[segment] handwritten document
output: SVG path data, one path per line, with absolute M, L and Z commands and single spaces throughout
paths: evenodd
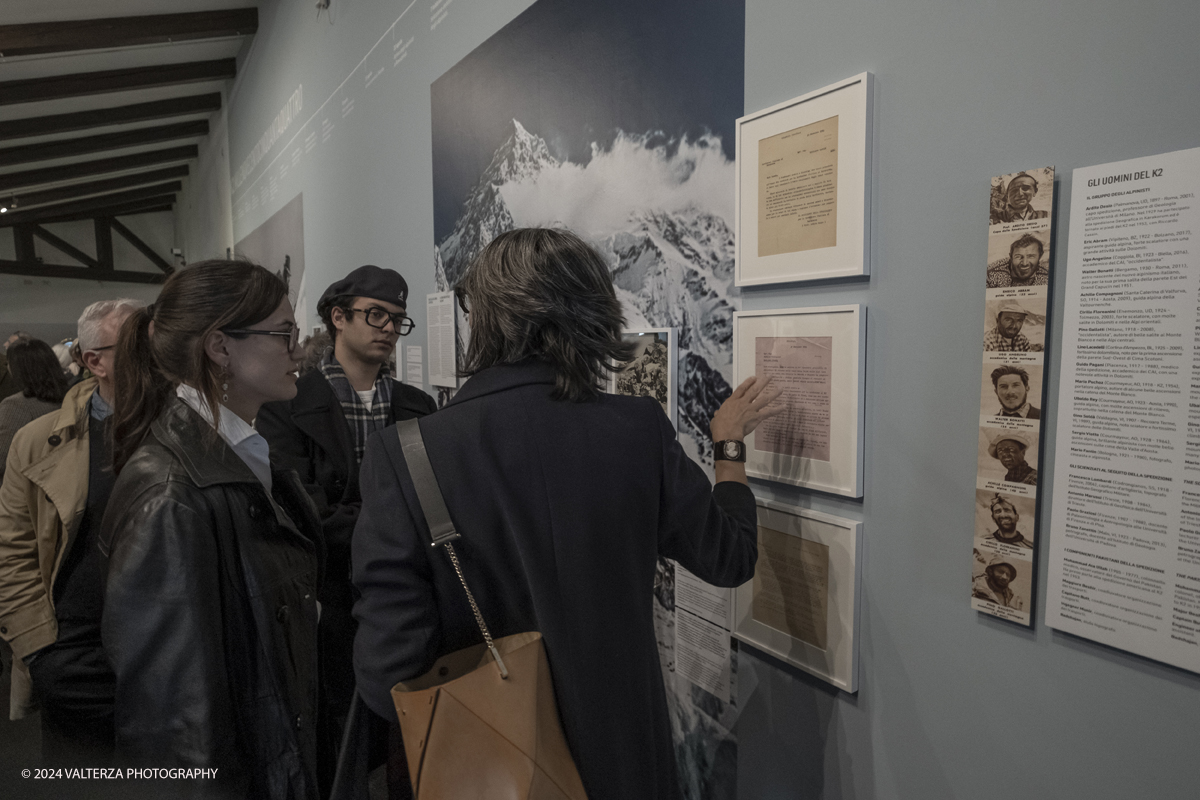
M 759 140 L 759 185 L 758 256 L 762 257 L 837 246 L 837 185 L 838 117 L 835 116 Z
M 759 526 L 759 553 L 754 581 L 752 616 L 755 620 L 823 650 L 827 649 L 827 633 L 829 569 L 828 545 Z
M 825 461 L 830 461 L 832 362 L 833 337 L 756 337 L 756 376 L 774 378 L 773 386 L 785 390 L 776 402 L 786 405 L 786 411 L 764 420 L 755 433 L 754 446 L 755 450 Z

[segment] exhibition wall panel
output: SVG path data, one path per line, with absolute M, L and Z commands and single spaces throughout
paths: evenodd
M 747 0 L 746 113 L 867 70 L 876 76 L 873 258 L 870 281 L 743 290 L 745 310 L 860 303 L 868 307 L 865 498 L 859 503 L 755 481 L 759 496 L 864 520 L 859 695 L 848 697 L 743 649 L 762 680 L 738 725 L 740 797 L 896 798 L 1124 797 L 1192 797 L 1200 677 L 1051 630 L 1037 608 L 1032 632 L 965 608 L 967 539 L 971 537 L 979 407 L 979 267 L 988 257 L 980 233 L 986 202 L 978 188 L 989 178 L 1039 163 L 1059 167 L 1054 258 L 1065 265 L 1072 168 L 1200 145 L 1200 86 L 1163 77 L 1196 73 L 1200 56 L 1184 31 L 1200 23 L 1200 7 L 1183 1 L 966 4 L 945 0 L 886 3 Z M 1051 286 L 1046 431 L 1039 471 L 1049 486 L 1056 478 L 1054 440 L 1063 285 Z M 1041 507 L 1038 549 L 1048 552 L 1051 503 Z M 1045 600 L 1045 570 L 1035 592 Z
M 1039 163 L 1058 167 L 1057 208 L 1069 209 L 1073 168 L 1200 145 L 1200 86 L 1188 78 L 1200 70 L 1194 39 L 1200 8 L 1188 0 L 961 3 L 950 0 L 898 0 L 893 3 L 745 0 L 745 113 L 749 114 L 865 71 L 874 74 L 871 277 L 741 288 L 744 311 L 859 304 L 870 309 L 865 361 L 864 496 L 860 501 L 756 479 L 752 488 L 761 498 L 862 521 L 860 655 L 857 696 L 847 695 L 750 646 L 741 645 L 738 669 L 752 671 L 737 723 L 737 796 L 823 798 L 1191 797 L 1200 677 L 1048 629 L 1037 612 L 1031 631 L 980 615 L 964 603 L 979 421 L 980 267 L 989 256 L 981 232 L 983 180 Z M 354 0 L 315 16 L 311 3 L 262 2 L 259 32 L 240 57 L 239 76 L 229 92 L 228 165 L 232 234 L 208 234 L 198 250 L 240 240 L 302 193 L 307 317 L 323 287 L 364 262 L 395 267 L 407 277 L 416 331 L 400 344 L 425 346 L 425 295 L 435 291 L 431 84 L 532 5 L 526 0 Z M 1040 473 L 1048 486 L 1054 479 L 1058 360 L 1051 357 Z M 1057 353 L 1063 297 L 1054 285 L 1046 350 Z M 1054 257 L 1064 264 L 1068 221 L 1064 212 L 1055 228 Z M 1048 547 L 1050 504 L 1042 507 L 1037 547 Z M 1044 573 L 1035 592 L 1045 599 Z

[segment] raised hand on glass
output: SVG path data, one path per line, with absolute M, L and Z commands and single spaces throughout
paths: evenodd
M 715 413 L 709 426 L 714 442 L 729 440 L 743 440 L 745 436 L 754 431 L 762 421 L 785 410 L 786 406 L 782 404 L 771 406 L 783 393 L 783 388 L 771 389 L 772 378 L 761 379 L 756 376 L 752 376 L 741 383 Z M 729 480 L 747 483 L 745 465 L 740 462 L 721 460 L 714 462 L 717 482 Z

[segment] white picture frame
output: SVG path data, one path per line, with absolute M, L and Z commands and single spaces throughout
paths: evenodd
M 858 691 L 860 590 L 862 539 L 862 522 L 764 499 L 757 499 L 759 510 L 759 569 L 755 578 L 734 590 L 732 614 L 734 638 L 772 655 L 849 693 Z M 756 619 L 756 593 L 763 593 L 765 585 L 778 586 L 768 574 L 765 559 L 780 558 L 780 550 L 769 551 L 762 546 L 764 529 L 824 546 L 827 555 L 824 632 L 824 649 Z M 803 625 L 809 622 L 819 625 L 809 596 L 802 610 L 792 609 L 791 618 Z M 770 607 L 774 598 L 764 598 Z M 786 598 L 787 594 L 781 592 L 777 597 Z
M 649 378 L 655 386 L 640 386 L 632 390 L 627 386 L 622 388 L 622 382 L 626 380 L 628 371 L 645 357 L 645 348 L 639 348 L 633 361 L 627 363 L 621 371 L 611 374 L 607 389 L 610 393 L 634 396 L 652 396 L 656 395 L 673 427 L 677 425 L 677 400 L 678 396 L 677 373 L 677 337 L 675 328 L 640 328 L 623 331 L 622 336 L 625 341 L 637 343 L 644 342 L 648 344 L 665 346 L 667 359 L 666 370 L 660 373 L 656 373 Z M 665 400 L 661 396 L 660 389 L 665 389 L 666 395 Z
M 790 379 L 776 370 L 775 386 L 785 386 L 789 392 L 778 402 L 789 402 L 789 410 L 776 418 L 767 419 L 745 439 L 747 453 L 746 470 L 751 477 L 775 481 L 854 498 L 864 496 L 863 468 L 866 322 L 866 307 L 857 304 L 780 310 L 734 312 L 733 328 L 734 356 L 734 387 L 758 372 L 758 339 L 797 340 L 798 345 L 811 341 L 831 348 L 828 363 L 828 400 L 814 411 L 797 403 L 797 393 L 808 390 L 809 383 Z M 784 440 L 779 427 L 786 419 L 792 430 L 803 424 L 809 440 L 793 437 Z M 772 374 L 772 369 L 765 369 L 760 377 Z
M 794 282 L 868 275 L 870 271 L 870 231 L 873 74 L 866 72 L 736 120 L 735 242 L 735 284 L 741 286 Z M 760 256 L 760 146 L 765 141 L 836 117 L 836 244 Z M 815 184 L 803 183 L 794 185 L 808 192 Z M 798 223 L 788 226 L 796 231 Z

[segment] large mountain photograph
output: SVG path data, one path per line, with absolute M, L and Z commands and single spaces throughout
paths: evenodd
M 681 443 L 698 462 L 711 469 L 708 423 L 732 377 L 731 312 L 740 306 L 733 282 L 734 122 L 742 113 L 744 3 L 719 0 L 594 3 L 540 0 L 442 76 L 432 86 L 435 239 L 439 288 L 449 288 L 492 237 L 517 226 L 568 227 L 598 248 L 610 265 L 629 327 L 676 327 L 679 345 L 680 405 L 678 423 Z
M 592 244 L 608 262 L 629 329 L 674 327 L 677 331 L 679 396 L 677 428 L 684 449 L 711 474 L 712 456 L 708 425 L 732 379 L 732 312 L 740 307 L 734 273 L 734 124 L 743 111 L 744 0 L 608 0 L 604 4 L 574 0 L 539 0 L 432 83 L 435 266 L 439 291 L 452 288 L 474 258 L 497 234 L 519 226 L 567 227 Z M 719 721 L 728 719 L 729 698 L 715 698 L 674 675 L 671 656 L 663 654 L 684 793 L 689 799 L 733 797 L 737 743 Z M 673 631 L 662 630 L 659 643 L 673 650 Z

